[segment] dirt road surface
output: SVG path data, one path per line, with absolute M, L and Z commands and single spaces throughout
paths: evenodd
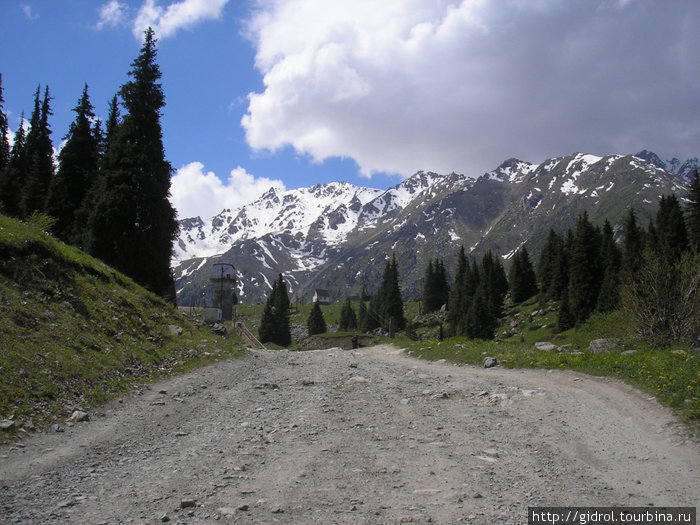
M 252 351 L 244 358 L 220 363 L 160 383 L 89 413 L 92 419 L 0 448 L 0 523 L 261 523 L 266 524 L 527 523 L 527 506 L 697 506 L 700 492 L 700 448 L 686 437 L 670 412 L 648 396 L 617 381 L 558 371 L 486 369 L 415 360 L 388 344 L 354 351 Z

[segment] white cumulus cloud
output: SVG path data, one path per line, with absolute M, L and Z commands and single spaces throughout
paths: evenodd
M 161 7 L 156 0 L 145 0 L 134 19 L 132 28 L 135 38 L 141 39 L 146 28 L 151 26 L 159 38 L 166 38 L 175 34 L 179 29 L 191 27 L 204 20 L 219 18 L 228 0 L 183 0 L 169 4 L 167 7 Z
M 480 175 L 512 155 L 531 161 L 578 151 L 597 153 L 633 153 L 644 148 L 694 157 L 700 138 L 700 57 L 700 2 L 653 2 L 633 0 L 536 0 L 381 0 L 259 0 L 248 29 L 256 50 L 256 67 L 263 76 L 264 90 L 249 94 L 247 111 L 241 122 L 249 145 L 255 150 L 276 151 L 289 145 L 318 162 L 330 157 L 352 157 L 365 175 L 387 171 L 407 176 L 420 169 Z
M 286 189 L 282 181 L 263 177 L 256 177 L 248 173 L 240 166 L 231 171 L 227 180 L 223 181 L 210 171 L 205 172 L 203 163 L 197 162 L 192 162 L 180 168 L 171 179 L 171 202 L 177 211 L 179 219 L 195 217 L 209 218 L 227 208 L 235 209 L 251 202 L 273 187 L 282 191 Z
M 96 27 L 99 31 L 106 26 L 113 27 L 117 27 L 124 24 L 127 18 L 127 5 L 117 0 L 109 0 L 111 1 L 101 6 L 98 11 L 99 13 L 99 18 Z

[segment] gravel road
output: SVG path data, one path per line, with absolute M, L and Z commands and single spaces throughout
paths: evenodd
M 700 483 L 700 446 L 687 438 L 672 414 L 647 396 L 617 381 L 558 371 L 486 369 L 414 360 L 393 346 L 383 345 L 350 352 L 337 349 L 303 352 L 251 350 L 244 358 L 219 363 L 160 383 L 91 412 L 91 420 L 0 448 L 0 523 L 265 523 L 310 524 L 461 523 L 527 523 L 527 506 L 551 505 L 640 506 L 697 506 Z

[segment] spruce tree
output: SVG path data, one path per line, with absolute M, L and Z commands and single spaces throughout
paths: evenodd
M 85 198 L 97 177 L 100 158 L 100 141 L 99 128 L 94 128 L 92 122 L 95 117 L 94 111 L 88 95 L 88 88 L 86 84 L 78 104 L 73 110 L 76 114 L 76 119 L 70 126 L 68 133 L 64 138 L 66 141 L 59 155 L 59 167 L 51 183 L 46 212 L 57 220 L 53 230 L 55 235 L 66 242 L 80 246 L 83 238 L 85 216 L 81 216 L 80 211 L 85 205 Z
M 691 181 L 687 198 L 688 200 L 686 207 L 686 221 L 689 244 L 696 253 L 700 254 L 700 172 L 696 169 Z
M 21 198 L 24 185 L 26 182 L 27 164 L 26 147 L 26 137 L 23 125 L 24 121 L 24 113 L 22 113 L 20 120 L 20 124 L 16 132 L 8 163 L 3 170 L 0 170 L 0 202 L 3 213 L 15 217 L 20 217 L 21 213 Z
M 448 310 L 448 319 L 450 327 L 450 332 L 460 336 L 460 326 L 464 317 L 467 313 L 468 309 L 471 304 L 471 297 L 468 296 L 467 287 L 467 283 L 470 279 L 470 266 L 464 250 L 463 244 L 459 251 L 454 285 L 449 295 Z
M 27 165 L 26 179 L 22 188 L 21 209 L 21 216 L 26 217 L 35 212 L 44 212 L 51 182 L 54 175 L 53 148 L 51 140 L 51 131 L 48 121 L 49 116 L 53 114 L 50 107 L 51 98 L 48 85 L 45 89 L 43 101 L 40 102 L 40 85 L 35 94 L 34 108 L 30 123 L 31 127 L 27 135 L 25 150 Z
M 637 224 L 636 216 L 633 208 L 631 208 L 625 218 L 622 248 L 622 271 L 627 279 L 636 274 L 639 270 L 641 263 L 644 244 L 643 232 Z
M 273 283 L 271 291 L 264 308 L 259 329 L 259 338 L 262 343 L 271 342 L 281 346 L 288 346 L 291 342 L 291 336 L 289 310 L 290 304 L 286 286 L 281 273 L 278 277 Z
M 436 294 L 439 298 L 440 308 L 447 305 L 449 299 L 450 289 L 447 277 L 447 273 L 445 268 L 444 261 L 436 258 L 435 271 L 435 279 L 437 287 L 437 292 Z
M 622 255 L 614 239 L 612 227 L 609 221 L 606 219 L 602 232 L 602 236 L 600 253 L 601 265 L 603 269 L 603 278 L 597 300 L 596 310 L 603 312 L 607 312 L 616 309 L 619 305 L 620 298 L 619 293 L 619 275 Z
M 358 320 L 353 308 L 351 302 L 349 298 L 347 298 L 342 307 L 340 316 L 339 325 L 339 331 L 343 331 L 356 330 L 358 327 Z
M 2 75 L 0 72 L 0 178 L 2 177 L 2 173 L 8 164 L 10 159 L 10 147 L 8 137 L 8 122 L 6 113 L 4 111 L 4 101 L 2 83 Z
M 509 281 L 512 301 L 516 304 L 524 301 L 534 296 L 537 292 L 537 282 L 533 267 L 526 247 L 522 246 L 515 254 L 510 270 Z
M 486 283 L 482 281 L 477 288 L 466 316 L 465 334 L 472 339 L 492 339 L 497 325 L 497 318 L 493 315 L 492 310 L 489 306 L 489 300 Z
M 309 335 L 314 335 L 328 332 L 327 331 L 327 326 L 321 310 L 319 302 L 315 301 L 311 311 L 307 319 L 307 327 Z
M 430 313 L 436 309 L 434 305 L 435 303 L 434 297 L 435 293 L 434 288 L 435 280 L 434 275 L 435 271 L 433 267 L 433 263 L 432 259 L 429 259 L 424 278 L 423 293 L 423 309 L 424 313 Z
M 688 249 L 688 237 L 682 210 L 677 198 L 673 195 L 661 197 L 657 213 L 656 228 L 658 239 L 658 249 L 666 256 L 675 261 L 679 260 L 682 253 Z
M 378 294 L 378 305 L 380 317 L 385 324 L 384 328 L 389 330 L 389 324 L 392 318 L 395 330 L 401 330 L 405 329 L 405 320 L 403 310 L 403 303 L 399 286 L 399 282 L 398 269 L 395 256 L 392 256 L 392 260 L 387 262 Z
M 552 228 L 550 228 L 546 242 L 540 254 L 540 257 L 536 267 L 536 275 L 539 289 L 543 299 L 550 299 L 552 292 L 552 282 L 555 275 L 557 263 L 557 259 L 562 241 L 560 235 Z
M 569 293 L 568 298 L 571 311 L 578 324 L 585 321 L 594 310 L 597 304 L 598 295 L 603 278 L 600 262 L 600 235 L 589 221 L 587 213 L 583 212 L 579 217 L 574 235 L 574 239 L 570 257 Z
M 436 258 L 435 261 L 429 260 L 424 279 L 423 308 L 425 313 L 430 313 L 439 310 L 442 306 L 446 304 L 449 298 L 449 286 L 447 283 L 446 272 L 442 261 Z
M 121 270 L 152 291 L 174 301 L 174 284 L 170 269 L 172 243 L 178 231 L 175 211 L 168 200 L 172 168 L 169 162 L 165 160 L 160 119 L 165 102 L 162 86 L 158 81 L 162 75 L 156 61 L 156 40 L 152 29 L 148 28 L 145 33 L 144 44 L 129 73 L 131 79 L 120 88 L 120 95 L 127 112 L 114 130 L 108 129 L 108 145 L 104 156 L 99 189 L 90 220 L 90 252 Z
M 274 329 L 274 337 L 273 342 L 281 346 L 288 346 L 291 342 L 290 312 L 289 314 L 290 301 L 288 295 L 286 284 L 281 273 L 280 273 L 273 287 L 270 299 L 275 324 Z
M 482 280 L 485 287 L 486 297 L 490 314 L 495 322 L 502 314 L 503 302 L 508 290 L 508 283 L 504 269 L 498 258 L 494 257 L 493 253 L 489 250 L 482 259 L 481 264 L 481 268 Z

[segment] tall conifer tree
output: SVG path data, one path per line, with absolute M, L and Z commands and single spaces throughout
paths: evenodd
M 574 235 L 574 239 L 570 257 L 570 270 L 568 299 L 571 311 L 578 324 L 585 321 L 596 307 L 599 292 L 603 277 L 600 261 L 600 236 L 588 219 L 588 213 L 584 212 L 579 217 Z
M 175 211 L 169 201 L 171 165 L 165 160 L 160 119 L 165 102 L 162 86 L 159 82 L 161 73 L 156 61 L 156 40 L 152 29 L 148 28 L 145 33 L 144 44 L 129 73 L 131 79 L 121 87 L 120 94 L 127 113 L 113 131 L 108 128 L 108 142 L 103 161 L 103 167 L 97 199 L 90 220 L 90 251 L 156 293 L 174 301 L 174 284 L 170 269 L 172 243 L 178 231 Z
M 349 298 L 347 298 L 342 307 L 340 316 L 339 325 L 339 331 L 357 330 L 358 326 L 358 320 Z
M 520 303 L 534 296 L 537 292 L 537 282 L 534 270 L 526 247 L 522 246 L 515 254 L 513 260 L 510 271 L 509 282 L 511 293 L 511 297 L 514 303 Z
M 53 147 L 51 140 L 51 130 L 48 122 L 49 116 L 53 114 L 50 105 L 51 98 L 48 86 L 45 88 L 43 101 L 40 101 L 41 86 L 38 86 L 35 96 L 34 108 L 30 123 L 31 127 L 27 135 L 25 151 L 27 166 L 26 180 L 22 187 L 21 214 L 25 217 L 36 211 L 41 212 L 45 211 L 49 188 L 54 174 Z
M 20 120 L 20 124 L 16 132 L 8 163 L 3 170 L 0 170 L 0 202 L 4 214 L 16 217 L 21 216 L 21 204 L 22 190 L 26 180 L 27 167 L 26 144 L 26 137 L 24 127 L 24 113 L 22 113 Z
M 85 228 L 84 218 L 79 212 L 83 208 L 86 196 L 97 177 L 100 158 L 100 138 L 99 127 L 93 126 L 95 115 L 88 93 L 88 87 L 86 83 L 78 103 L 74 110 L 76 117 L 65 137 L 66 141 L 59 155 L 59 167 L 51 183 L 47 208 L 47 213 L 56 219 L 53 232 L 61 239 L 72 244 L 81 245 Z
M 682 210 L 677 198 L 673 195 L 662 196 L 657 213 L 656 228 L 658 239 L 658 249 L 666 256 L 675 261 L 679 260 L 683 252 L 687 250 L 688 246 L 688 237 Z
M 630 208 L 629 212 L 625 218 L 622 248 L 622 270 L 626 280 L 635 275 L 639 270 L 641 264 L 644 245 L 643 230 L 638 226 L 634 209 Z
M 2 172 L 9 163 L 10 155 L 10 148 L 8 136 L 8 122 L 6 113 L 4 111 L 4 101 L 2 83 L 2 75 L 0 72 L 0 179 L 2 176 Z
M 319 302 L 315 301 L 311 311 L 307 320 L 307 329 L 309 335 L 313 335 L 325 333 L 327 332 L 327 327 Z
M 385 329 L 389 329 L 389 324 L 392 318 L 395 330 L 401 330 L 405 329 L 405 322 L 402 299 L 399 286 L 399 282 L 398 269 L 395 256 L 392 256 L 392 260 L 387 262 L 378 294 L 378 305 L 380 317 L 386 324 Z
M 700 254 L 700 172 L 696 169 L 691 182 L 688 194 L 688 202 L 686 208 L 686 220 L 689 242 L 695 253 Z

